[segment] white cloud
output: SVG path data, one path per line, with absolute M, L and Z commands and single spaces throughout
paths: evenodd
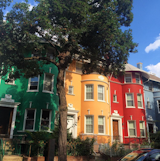
M 160 47 L 160 33 L 159 35 L 154 42 L 149 44 L 145 49 L 145 52 L 148 53 L 152 50 L 154 51 Z
M 160 62 L 155 65 L 151 64 L 145 67 L 148 71 L 148 72 L 153 74 L 153 72 L 156 76 L 160 77 Z
M 29 10 L 30 12 L 33 8 L 34 7 L 35 7 L 39 4 L 34 2 L 33 6 L 32 4 L 29 4 Z

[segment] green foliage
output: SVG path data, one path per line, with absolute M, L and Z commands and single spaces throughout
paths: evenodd
M 124 144 L 120 143 L 116 141 L 110 146 L 109 142 L 107 145 L 101 144 L 103 145 L 101 145 L 99 150 L 101 154 L 105 154 L 107 156 L 117 156 L 121 157 L 124 156 L 134 150 L 137 150 L 138 149 L 138 145 L 135 144 L 134 148 L 132 149 L 125 149 Z
M 127 28 L 133 20 L 132 7 L 132 0 L 96 0 L 92 1 L 84 0 L 37 0 L 37 6 L 34 6 L 32 10 L 29 9 L 28 1 L 15 4 L 12 9 L 7 15 L 6 20 L 0 29 L 0 63 L 4 62 L 5 66 L 2 70 L 1 75 L 5 75 L 12 66 L 16 66 L 16 70 L 11 74 L 15 78 L 19 78 L 21 74 L 27 77 L 40 74 L 42 73 L 41 65 L 37 62 L 40 61 L 44 64 L 50 62 L 54 63 L 59 69 L 66 69 L 75 56 L 79 60 L 88 59 L 91 61 L 83 66 L 83 73 L 90 73 L 96 70 L 97 72 L 106 74 L 114 72 L 114 75 L 118 74 L 121 70 L 124 70 L 124 64 L 127 60 L 130 52 L 136 52 L 135 47 L 138 45 L 132 41 L 132 30 Z M 51 60 L 44 55 L 43 56 L 43 51 L 52 49 L 52 57 L 57 57 L 59 61 Z M 25 59 L 25 54 L 29 51 L 38 53 L 38 57 L 31 59 Z M 4 7 L 9 4 L 10 0 L 6 0 L 4 5 Z M 120 28 L 123 26 L 127 27 L 125 31 Z M 99 61 L 100 63 L 101 68 L 99 68 Z M 109 68 L 110 65 L 113 68 Z
M 151 134 L 150 132 L 150 135 L 151 146 L 154 148 L 160 149 L 160 131 L 159 131 L 155 133 L 153 133 Z
M 77 156 L 86 156 L 90 157 L 92 155 L 93 151 L 93 147 L 95 140 L 94 138 L 88 139 L 90 138 L 86 138 L 85 140 L 80 139 L 80 137 L 76 138 L 78 139 L 73 139 L 68 142 L 67 147 L 67 153 L 68 155 Z
M 46 147 L 46 145 L 48 142 L 51 136 L 50 133 L 46 132 L 47 131 L 43 131 L 31 132 L 27 131 L 28 137 L 28 144 L 31 146 L 31 154 L 29 155 L 34 156 L 43 156 L 45 147 Z M 28 152 L 28 156 L 29 154 L 30 152 Z

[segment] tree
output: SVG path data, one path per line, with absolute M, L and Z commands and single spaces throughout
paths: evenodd
M 65 70 L 72 61 L 74 59 L 83 62 L 83 73 L 88 74 L 95 71 L 105 75 L 112 73 L 117 74 L 124 69 L 124 65 L 128 58 L 130 52 L 136 52 L 135 47 L 138 45 L 132 41 L 132 31 L 128 28 L 133 19 L 133 15 L 131 11 L 132 7 L 132 0 L 37 0 L 37 5 L 30 10 L 29 3 L 27 2 L 20 3 L 16 3 L 6 17 L 7 23 L 0 28 L 0 62 L 4 64 L 1 72 L 2 78 L 7 72 L 11 72 L 10 78 L 18 78 L 22 75 L 27 78 L 35 76 L 43 72 L 42 68 L 43 64 L 52 63 L 56 65 L 59 71 L 57 83 L 57 89 L 60 100 L 59 103 L 60 123 L 59 142 L 59 161 L 66 161 L 67 121 L 67 106 L 64 85 L 64 76 Z M 30 58 L 26 58 L 25 55 L 27 51 L 35 52 L 37 55 Z M 49 52 L 55 59 L 52 59 L 44 54 L 44 50 L 48 50 Z M 11 71 L 11 67 L 15 67 L 15 71 Z M 125 31 L 121 30 L 123 26 L 126 30 Z

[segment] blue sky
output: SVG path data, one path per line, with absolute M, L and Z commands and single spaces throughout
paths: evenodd
M 134 17 L 133 22 L 132 22 L 130 27 L 132 30 L 133 37 L 133 41 L 139 44 L 137 48 L 138 52 L 134 54 L 131 53 L 129 57 L 128 63 L 133 65 L 134 67 L 139 62 L 143 63 L 143 70 L 153 73 L 160 77 L 160 17 L 160 0 L 156 0 L 152 1 L 148 0 L 134 0 L 133 5 L 133 10 Z M 36 4 L 33 0 L 29 0 L 29 2 L 31 6 L 31 8 Z M 14 2 L 20 2 L 23 0 L 14 0 Z M 6 14 L 10 9 L 10 7 L 6 9 Z
M 130 54 L 129 58 L 128 63 L 134 65 L 135 67 L 138 62 L 144 63 L 143 64 L 143 70 L 154 73 L 158 76 L 160 77 L 160 17 L 160 1 L 158 0 L 151 1 L 149 0 L 134 0 L 133 5 L 133 10 L 134 17 L 133 22 L 132 22 L 130 27 L 132 30 L 133 37 L 133 41 L 138 43 L 139 44 L 137 48 L 138 52 L 134 54 Z

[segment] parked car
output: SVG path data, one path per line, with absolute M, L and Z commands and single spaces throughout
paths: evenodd
M 135 151 L 134 151 L 128 154 L 119 160 L 120 161 L 160 161 L 160 149 L 140 149 Z

